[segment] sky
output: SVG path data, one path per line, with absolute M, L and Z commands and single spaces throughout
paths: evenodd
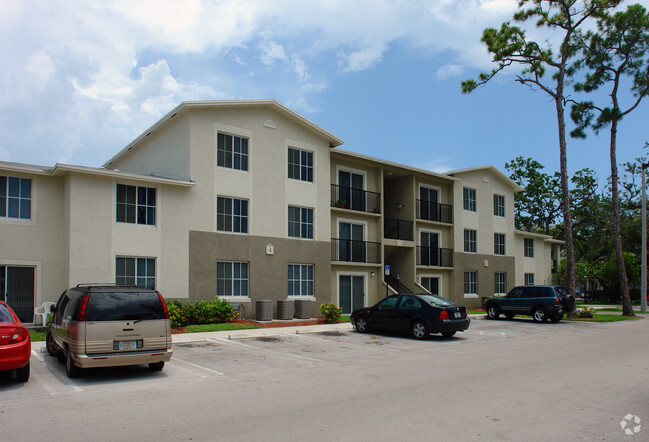
M 502 73 L 490 83 L 468 95 L 461 93 L 460 83 L 494 67 L 481 40 L 482 30 L 512 19 L 518 0 L 101 0 L 0 0 L 0 160 L 48 166 L 58 163 L 99 167 L 183 100 L 274 99 L 344 140 L 342 149 L 440 173 L 456 169 L 492 165 L 505 172 L 504 164 L 518 156 L 535 158 L 551 173 L 559 169 L 558 135 L 554 103 L 542 91 L 533 91 L 515 82 L 516 67 Z M 568 165 L 570 173 L 583 168 L 592 168 L 603 183 L 611 173 L 607 130 L 597 136 L 591 133 L 586 140 L 568 139 Z M 649 139 L 649 98 L 619 125 L 617 163 L 627 162 L 649 152 L 642 148 Z M 556 37 L 531 27 L 529 37 L 552 42 Z

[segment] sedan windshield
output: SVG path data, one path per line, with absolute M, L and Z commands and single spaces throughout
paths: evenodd
M 450 301 L 442 297 L 433 295 L 420 295 L 420 298 L 424 300 L 431 305 L 445 306 L 452 305 L 454 304 Z

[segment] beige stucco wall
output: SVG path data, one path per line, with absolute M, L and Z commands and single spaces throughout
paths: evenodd
M 462 253 L 456 252 L 454 255 L 455 268 L 453 272 L 453 287 L 451 297 L 453 301 L 467 306 L 471 308 L 480 308 L 481 304 L 481 299 L 485 297 L 490 297 L 494 295 L 494 274 L 497 272 L 503 272 L 507 274 L 507 291 L 514 287 L 515 283 L 515 258 L 512 256 L 500 256 Z M 464 295 L 464 271 L 476 271 L 478 274 L 478 286 L 477 295 Z

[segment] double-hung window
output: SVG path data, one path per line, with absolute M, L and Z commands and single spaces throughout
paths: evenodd
M 505 255 L 506 251 L 505 246 L 505 234 L 495 233 L 494 236 L 494 254 L 497 255 Z
M 466 186 L 463 190 L 463 206 L 464 210 L 476 212 L 476 190 L 471 188 L 466 188 Z
M 116 213 L 116 220 L 117 222 L 147 225 L 156 225 L 156 189 L 147 187 L 117 184 Z
M 0 217 L 23 219 L 31 219 L 31 194 L 32 186 L 31 179 L 14 177 L 0 176 Z
M 493 197 L 493 206 L 494 216 L 504 217 L 505 215 L 505 197 L 502 195 L 494 194 Z
M 314 266 L 309 264 L 288 264 L 288 296 L 314 296 Z
M 535 274 L 533 273 L 525 273 L 524 276 L 524 284 L 527 285 L 534 285 L 535 283 Z
M 507 279 L 506 277 L 508 275 L 504 272 L 494 272 L 494 294 L 507 294 Z
M 155 258 L 116 257 L 116 270 L 115 272 L 117 285 L 126 285 L 143 287 L 155 289 Z
M 533 258 L 534 256 L 534 240 L 531 238 L 524 238 L 524 257 L 529 257 Z
M 248 169 L 248 138 L 239 136 L 221 133 L 219 132 L 217 136 L 217 166 L 238 170 L 247 171 Z
M 248 262 L 233 262 L 219 261 L 217 264 L 217 296 L 224 297 L 236 296 L 247 297 L 248 295 L 248 283 L 249 279 L 248 272 Z
M 464 273 L 464 294 L 477 294 L 477 271 L 469 271 Z
M 464 232 L 464 252 L 473 253 L 477 253 L 477 230 L 465 229 Z
M 288 236 L 291 237 L 309 239 L 313 239 L 313 208 L 308 208 L 289 206 L 288 209 Z
M 217 197 L 217 230 L 219 231 L 239 233 L 248 233 L 248 201 L 246 200 L 226 197 Z
M 292 148 L 288 148 L 288 178 L 309 182 L 313 182 L 313 152 Z

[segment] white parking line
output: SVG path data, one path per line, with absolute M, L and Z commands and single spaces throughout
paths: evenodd
M 291 359 L 296 359 L 302 362 L 308 363 L 319 362 L 323 363 L 327 361 L 319 359 L 313 358 L 276 351 L 275 350 L 263 349 L 250 345 L 242 343 L 221 338 L 216 338 L 216 340 L 208 339 L 208 341 L 219 343 L 225 343 L 253 350 L 262 351 L 272 354 L 276 356 Z M 295 335 L 289 335 L 292 336 L 297 336 Z
M 174 356 L 173 361 L 181 362 L 182 363 L 201 369 L 217 375 L 224 375 L 224 373 L 205 367 L 186 361 L 185 361 Z

